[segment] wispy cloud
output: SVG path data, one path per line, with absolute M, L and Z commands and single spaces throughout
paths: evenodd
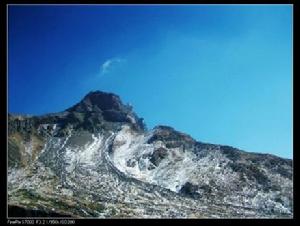
M 121 58 L 113 58 L 106 60 L 101 66 L 101 74 L 103 75 L 109 73 L 112 69 L 113 68 L 117 65 L 123 62 L 125 62 L 125 59 Z

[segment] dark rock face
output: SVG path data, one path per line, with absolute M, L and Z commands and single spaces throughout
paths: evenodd
M 181 188 L 179 192 L 187 196 L 198 199 L 202 196 L 200 195 L 203 194 L 209 195 L 212 191 L 211 187 L 210 186 L 206 184 L 200 185 L 195 185 L 189 182 L 186 182 Z
M 90 104 L 90 106 L 96 106 L 100 109 L 104 111 L 105 110 L 109 110 L 113 109 L 114 110 L 119 111 L 122 109 L 122 105 L 120 97 L 112 93 L 107 93 L 99 91 L 95 91 L 97 92 L 91 92 L 84 98 L 83 102 Z
M 268 186 L 270 182 L 267 176 L 256 166 L 252 164 L 249 165 L 240 163 L 231 162 L 227 165 L 235 172 L 237 172 L 246 177 L 257 182 L 257 183 L 263 187 L 268 187 Z
M 19 167 L 21 164 L 21 154 L 20 149 L 17 143 L 12 139 L 8 139 L 8 147 L 10 151 L 9 150 L 8 157 L 8 167 Z
M 135 167 L 136 163 L 137 162 L 131 159 L 129 159 L 128 161 L 127 159 L 126 165 L 129 167 Z
M 237 151 L 239 150 L 230 146 L 221 146 L 220 148 L 222 151 L 227 157 L 228 158 L 233 161 L 235 161 L 239 159 L 240 157 L 240 153 Z
M 128 118 L 126 113 L 114 110 L 107 110 L 102 112 L 103 116 L 106 121 L 117 122 L 124 122 L 129 123 L 130 121 L 130 119 Z
M 150 159 L 150 163 L 151 162 L 156 166 L 158 166 L 161 161 L 168 155 L 168 150 L 164 148 L 161 147 L 155 150 L 154 151 Z
M 96 92 L 91 92 L 85 96 L 81 102 L 75 105 L 66 111 L 88 112 L 86 111 L 101 111 L 110 110 L 121 111 L 125 109 L 121 101 L 120 97 L 116 95 L 111 93 L 107 93 L 99 91 L 94 91 Z
M 191 184 L 193 183 L 188 182 L 184 184 L 181 188 L 179 192 L 190 197 L 195 198 L 199 198 L 200 196 L 201 195 L 197 192 L 199 188 L 198 187 L 198 186 Z
M 153 143 L 156 141 L 162 141 L 166 144 L 166 148 L 174 148 L 181 147 L 184 149 L 190 148 L 194 146 L 196 142 L 193 138 L 186 134 L 179 132 L 168 126 L 158 126 L 154 128 L 155 132 L 153 136 L 146 142 L 149 144 Z
M 77 123 L 77 127 L 83 127 L 84 129 L 91 128 L 92 131 L 96 131 L 100 129 L 117 129 L 120 127 L 116 124 L 112 126 L 112 123 L 120 123 L 119 125 L 126 123 L 131 124 L 134 129 L 142 131 L 146 129 L 142 119 L 137 116 L 132 110 L 132 107 L 128 105 L 124 105 L 121 101 L 120 97 L 116 95 L 111 93 L 107 93 L 99 91 L 94 91 L 96 92 L 91 92 L 84 97 L 82 101 L 70 108 L 66 110 L 69 114 L 69 117 L 72 116 L 70 123 L 74 122 Z

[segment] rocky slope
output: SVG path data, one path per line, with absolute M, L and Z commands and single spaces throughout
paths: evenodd
M 33 216 L 48 214 L 52 216 L 69 216 L 81 218 L 91 217 L 100 218 L 244 218 L 293 218 L 293 201 L 292 160 L 280 158 L 272 155 L 245 152 L 232 147 L 198 142 L 188 135 L 167 126 L 158 126 L 151 130 L 147 130 L 142 119 L 135 114 L 130 106 L 123 104 L 117 95 L 96 91 L 88 94 L 77 104 L 63 112 L 39 116 L 8 115 L 8 201 L 10 208 L 9 214 L 13 216 L 20 215 L 27 216 L 34 212 Z

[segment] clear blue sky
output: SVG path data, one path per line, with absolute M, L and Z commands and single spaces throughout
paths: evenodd
M 9 6 L 8 43 L 9 62 L 8 86 L 9 111 L 13 113 L 40 114 L 62 111 L 76 103 L 87 93 L 92 90 L 99 90 L 113 92 L 119 95 L 125 103 L 131 103 L 139 116 L 144 118 L 148 128 L 161 124 L 168 125 L 191 135 L 199 141 L 233 146 L 247 151 L 269 153 L 292 159 L 293 148 L 292 142 L 292 5 L 192 5 L 116 6 L 82 5 L 80 6 Z

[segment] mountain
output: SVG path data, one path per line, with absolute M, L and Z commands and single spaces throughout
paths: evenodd
M 89 93 L 78 103 L 62 112 L 38 116 L 8 114 L 8 194 L 9 216 L 70 216 L 78 218 L 94 217 L 99 218 L 293 218 L 293 161 L 268 154 L 250 153 L 228 146 L 204 143 L 197 141 L 188 135 L 168 126 L 158 126 L 148 131 L 142 119 L 135 114 L 131 106 L 123 104 L 119 96 L 99 91 Z

